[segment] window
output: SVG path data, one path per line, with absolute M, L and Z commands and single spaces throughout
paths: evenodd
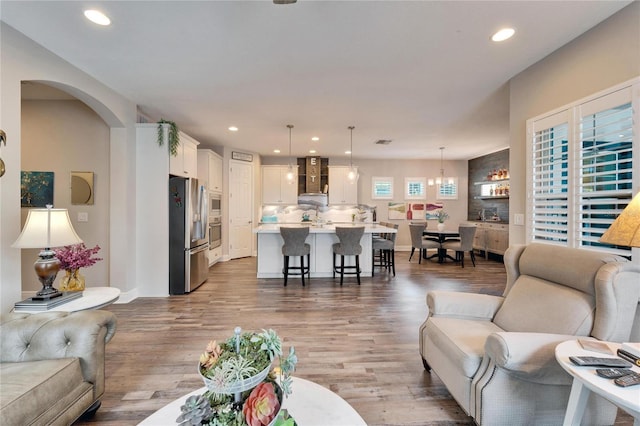
M 458 178 L 454 177 L 445 177 L 443 183 L 436 185 L 436 200 L 454 199 L 458 199 Z
M 633 85 L 627 85 L 573 104 L 562 110 L 548 116 L 527 121 L 528 141 L 527 173 L 528 177 L 528 188 L 527 211 L 532 213 L 527 219 L 527 240 L 610 252 L 626 256 L 630 255 L 630 248 L 613 246 L 598 242 L 601 236 L 630 201 L 640 178 L 633 174 L 634 151 L 638 163 L 638 137 L 633 130 Z
M 393 199 L 393 177 L 372 177 L 372 199 L 385 199 L 389 200 Z
M 405 178 L 405 199 L 426 199 L 426 177 L 413 177 L 411 178 Z

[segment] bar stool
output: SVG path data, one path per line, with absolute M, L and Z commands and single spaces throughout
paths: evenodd
M 395 277 L 395 242 L 397 233 L 389 233 L 384 233 L 385 237 L 372 240 L 373 255 L 372 276 L 374 275 L 375 266 L 382 266 L 388 271 L 392 271 Z M 397 230 L 399 226 L 396 224 L 387 224 L 386 226 Z M 379 259 L 379 263 L 375 263 L 376 256 Z M 379 251 L 379 255 L 377 256 L 375 251 Z
M 335 231 L 340 243 L 333 244 L 333 279 L 335 276 L 336 272 L 340 272 L 340 285 L 343 285 L 344 274 L 356 274 L 358 285 L 360 285 L 360 277 L 359 256 L 362 251 L 362 246 L 360 245 L 360 241 L 364 233 L 364 227 L 336 227 Z M 355 266 L 344 266 L 344 256 L 355 256 Z M 341 255 L 341 262 L 339 267 L 336 266 L 336 255 Z M 345 269 L 354 270 L 353 272 L 345 272 Z
M 282 253 L 284 257 L 284 265 L 283 269 L 284 279 L 284 286 L 287 286 L 288 275 L 301 275 L 302 286 L 305 286 L 304 276 L 306 272 L 310 280 L 310 245 L 304 242 L 309 234 L 309 227 L 305 226 L 303 227 L 280 227 L 280 233 L 284 241 L 282 248 Z M 289 256 L 300 256 L 300 266 L 289 266 Z M 304 257 L 307 256 L 307 265 L 305 266 Z M 292 270 L 295 272 L 290 272 Z
M 385 222 L 379 222 L 380 230 L 379 232 L 373 233 L 371 234 L 372 238 L 372 247 L 374 247 L 377 240 L 384 240 L 388 238 L 388 234 L 386 231 L 387 226 L 388 228 L 392 224 Z M 372 274 L 373 270 L 376 266 L 384 266 L 384 254 L 382 250 L 378 248 L 373 248 L 372 253 Z

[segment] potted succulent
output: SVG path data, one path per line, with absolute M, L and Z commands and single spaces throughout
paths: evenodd
M 271 329 L 260 332 L 241 333 L 241 329 L 237 327 L 233 336 L 219 344 L 215 341 L 210 341 L 199 360 L 198 370 L 208 390 L 204 394 L 190 397 L 181 408 L 181 415 L 175 421 L 181 425 L 252 426 L 279 426 L 292 425 L 293 421 L 285 410 L 281 410 L 283 398 L 291 394 L 292 374 L 297 363 L 297 358 L 294 348 L 290 348 L 288 356 L 283 355 L 281 338 Z

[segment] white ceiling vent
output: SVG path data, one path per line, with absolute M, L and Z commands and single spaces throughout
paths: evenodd
M 393 141 L 389 139 L 381 139 L 376 141 L 375 140 L 375 144 L 382 145 L 388 145 Z

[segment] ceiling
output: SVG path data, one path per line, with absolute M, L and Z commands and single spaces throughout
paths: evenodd
M 468 159 L 509 147 L 509 79 L 632 2 L 628 1 L 322 1 L 299 0 L 295 5 L 276 5 L 269 1 L 1 1 L 0 19 L 137 104 L 140 110 L 154 121 L 161 118 L 175 121 L 181 129 L 201 142 L 201 147 L 226 146 L 271 157 L 275 148 L 288 157 L 289 139 L 287 124 L 292 124 L 292 156 L 307 156 L 311 148 L 324 157 L 344 157 L 351 141 L 348 126 L 353 125 L 353 158 L 440 158 L 439 147 L 445 146 L 444 159 Z M 83 18 L 84 8 L 98 8 L 111 18 L 112 25 L 101 28 Z M 517 29 L 514 38 L 501 43 L 490 42 L 490 35 L 505 25 Z M 373 143 L 379 139 L 393 140 L 388 146 Z M 227 130 L 231 125 L 239 127 L 237 133 Z

